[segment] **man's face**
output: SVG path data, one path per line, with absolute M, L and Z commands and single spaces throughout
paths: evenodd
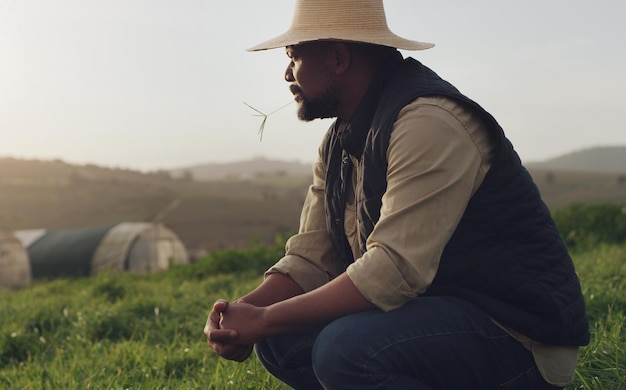
M 332 43 L 324 42 L 315 42 L 286 47 L 286 52 L 290 62 L 285 73 L 285 80 L 291 83 L 290 90 L 294 95 L 295 100 L 299 104 L 298 113 L 299 120 L 311 121 L 317 118 L 329 118 L 338 116 L 339 100 L 332 79 L 333 74 L 329 66 L 332 62 Z

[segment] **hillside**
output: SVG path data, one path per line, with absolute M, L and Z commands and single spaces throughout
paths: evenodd
M 12 230 L 45 228 L 54 229 L 101 226 L 126 221 L 161 221 L 177 233 L 190 250 L 210 250 L 227 247 L 247 247 L 254 241 L 272 242 L 276 234 L 297 230 L 302 203 L 311 180 L 310 165 L 297 163 L 255 159 L 233 164 L 207 164 L 216 176 L 206 175 L 202 178 L 217 177 L 222 179 L 206 180 L 194 179 L 196 173 L 184 174 L 177 178 L 165 171 L 145 173 L 130 170 L 105 168 L 93 165 L 72 165 L 59 160 L 47 161 L 0 158 L 0 227 Z M 546 202 L 551 209 L 556 210 L 575 202 L 599 203 L 606 202 L 626 204 L 626 181 L 623 174 L 532 168 L 531 172 Z M 247 168 L 255 174 L 243 176 Z
M 12 230 L 45 228 L 56 229 L 103 226 L 124 221 L 161 221 L 177 233 L 189 249 L 214 249 L 232 246 L 248 246 L 252 240 L 273 241 L 276 234 L 297 229 L 300 210 L 310 177 L 291 178 L 288 183 L 270 184 L 263 182 L 226 180 L 205 182 L 173 178 L 166 172 L 143 173 L 129 170 L 112 169 L 89 165 L 71 165 L 59 160 L 47 161 L 0 158 L 0 226 Z
M 557 210 L 565 207 L 573 203 L 584 203 L 595 204 L 608 202 L 619 204 L 626 204 L 626 182 L 623 175 L 614 173 L 600 173 L 562 170 L 547 170 L 529 169 L 530 172 L 541 193 L 544 202 L 548 205 L 551 210 Z
M 626 174 L 626 146 L 605 146 L 585 149 L 576 151 L 551 159 L 543 161 L 526 163 L 527 167 L 532 170 L 574 171 L 583 172 L 606 173 L 615 173 Z
M 276 176 L 280 177 L 295 176 L 304 176 L 313 174 L 311 164 L 304 164 L 299 162 L 271 160 L 263 158 L 253 158 L 255 159 L 230 163 L 210 163 L 197 165 L 171 170 L 169 171 L 174 178 L 191 177 L 195 180 L 203 181 L 229 179 L 232 180 L 240 180 L 260 178 L 268 176 Z
M 295 177 L 311 174 L 311 164 L 292 161 L 271 160 L 263 158 L 255 158 L 250 160 L 227 163 L 208 163 L 174 169 L 167 171 L 175 178 L 181 178 L 185 177 L 200 181 L 221 180 L 254 180 L 266 177 Z M 542 161 L 535 161 L 525 162 L 525 165 L 529 170 L 587 172 L 611 174 L 613 173 L 626 174 L 626 146 L 599 146 L 571 152 L 564 155 Z

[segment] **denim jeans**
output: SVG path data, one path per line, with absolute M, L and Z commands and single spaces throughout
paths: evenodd
M 468 301 L 452 297 L 421 297 L 389 313 L 375 310 L 358 313 L 339 318 L 323 328 L 301 333 L 293 333 L 269 337 L 255 346 L 256 355 L 270 373 L 297 390 L 318 389 L 348 390 L 389 389 L 397 390 L 438 389 L 450 390 L 519 389 L 558 389 L 543 380 L 536 367 L 531 353 L 499 327 L 483 312 Z

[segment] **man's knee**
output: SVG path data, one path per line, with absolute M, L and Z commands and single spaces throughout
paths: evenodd
M 263 365 L 267 367 L 268 365 L 275 366 L 277 365 L 277 360 L 273 350 L 267 342 L 267 341 L 263 340 L 263 341 L 256 343 L 254 347 L 254 350 L 259 360 Z
M 312 354 L 312 360 L 313 370 L 320 383 L 329 388 L 341 388 L 341 385 L 347 381 L 353 381 L 350 378 L 361 375 L 365 372 L 363 364 L 358 358 L 364 356 L 360 348 L 362 345 L 351 338 L 352 334 L 349 328 L 342 326 L 341 321 L 335 321 L 326 327 L 319 335 L 313 347 Z

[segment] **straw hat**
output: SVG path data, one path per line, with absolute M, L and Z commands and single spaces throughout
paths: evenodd
M 382 0 L 297 0 L 291 26 L 288 31 L 281 35 L 248 49 L 248 51 L 257 51 L 289 46 L 309 41 L 326 40 L 336 40 L 368 43 L 409 50 L 422 50 L 432 48 L 434 44 L 405 39 L 396 35 L 389 30 L 386 19 Z

